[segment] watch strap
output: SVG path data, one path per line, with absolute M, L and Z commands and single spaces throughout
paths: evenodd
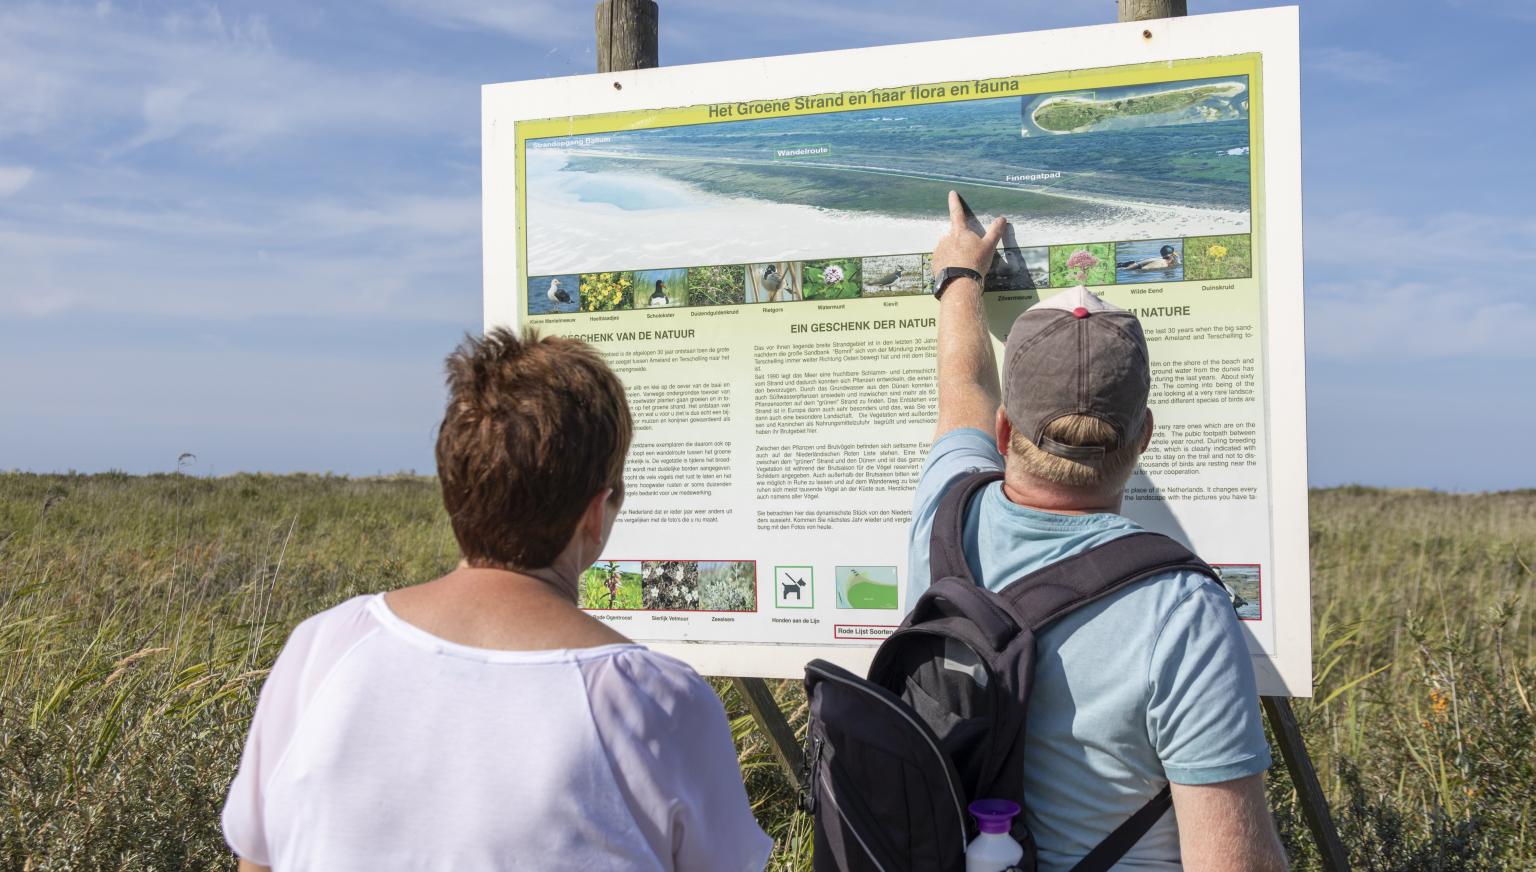
M 935 283 L 933 296 L 940 300 L 948 283 L 958 278 L 970 278 L 982 286 L 983 276 L 975 270 L 963 267 L 945 267 L 940 273 Z

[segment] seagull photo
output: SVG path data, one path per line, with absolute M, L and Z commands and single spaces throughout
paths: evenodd
M 531 276 L 527 282 L 528 315 L 575 313 L 579 308 L 579 276 L 575 275 Z

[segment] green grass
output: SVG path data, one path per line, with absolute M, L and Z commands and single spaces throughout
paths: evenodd
M 688 270 L 686 297 L 690 305 L 731 305 L 744 303 L 746 287 L 745 266 L 739 265 L 695 267 Z
M 1251 237 L 1245 234 L 1187 238 L 1184 245 L 1185 275 L 1186 280 L 1214 280 L 1252 277 Z
M 1111 118 L 1131 117 L 1177 111 L 1194 105 L 1210 97 L 1226 93 L 1229 89 L 1219 86 L 1199 86 L 1109 100 L 1091 99 L 1071 97 L 1050 102 L 1035 112 L 1034 121 L 1043 129 L 1059 132 L 1072 131 Z
M 619 586 L 610 605 L 610 592 L 606 585 L 609 576 L 605 569 L 593 567 L 583 572 L 581 582 L 581 607 L 591 609 L 642 609 L 641 577 L 639 573 L 621 572 Z
M 218 830 L 218 815 L 266 669 L 294 623 L 353 595 L 412 584 L 451 569 L 457 553 L 431 479 L 239 476 L 223 478 L 0 475 L 0 871 L 233 869 Z M 1536 777 L 1536 617 L 1531 596 L 1536 556 L 1536 491 L 1480 495 L 1347 488 L 1313 492 L 1311 502 L 1316 696 L 1294 707 L 1357 870 L 1480 870 L 1532 868 Z M 773 869 L 809 869 L 810 830 L 796 797 L 730 684 L 715 679 L 737 739 L 748 792 L 759 820 L 778 843 Z M 1320 869 L 1285 769 L 1277 765 L 1268 782 L 1272 806 L 1297 870 Z M 803 731 L 806 707 L 797 681 L 771 682 L 794 727 Z

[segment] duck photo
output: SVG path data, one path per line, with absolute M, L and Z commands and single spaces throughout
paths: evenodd
M 1165 239 L 1117 243 L 1115 260 L 1118 283 L 1152 282 L 1159 281 L 1179 281 L 1183 279 L 1182 240 L 1169 240 Z
M 1141 260 L 1130 260 L 1117 263 L 1117 268 L 1124 269 L 1145 271 L 1156 270 L 1166 270 L 1178 266 L 1180 262 L 1179 256 L 1173 246 L 1166 244 L 1160 247 L 1158 256 Z

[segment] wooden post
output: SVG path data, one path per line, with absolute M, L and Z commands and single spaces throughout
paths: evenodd
M 595 7 L 595 25 L 598 73 L 659 66 L 658 32 L 659 10 L 655 0 L 600 0 Z M 793 785 L 801 785 L 803 777 L 803 753 L 792 728 L 765 681 L 759 678 L 733 677 L 731 681 L 769 743 L 775 758 Z
M 659 10 L 655 0 L 602 0 L 596 4 L 595 21 L 598 73 L 659 66 L 658 35 Z
M 1317 777 L 1289 702 L 1287 698 L 1264 696 L 1261 701 L 1299 799 L 1303 816 L 1319 850 L 1324 868 L 1328 872 L 1347 872 L 1350 868 L 1348 856 L 1336 829 L 1324 794 Z
M 1161 18 L 1187 16 L 1187 0 L 1118 0 L 1118 20 L 1122 22 Z
M 766 682 L 760 678 L 733 677 L 731 681 L 737 692 L 743 699 L 756 722 L 765 735 L 776 759 L 792 784 L 803 787 L 806 774 L 804 770 L 804 758 L 801 746 Z

